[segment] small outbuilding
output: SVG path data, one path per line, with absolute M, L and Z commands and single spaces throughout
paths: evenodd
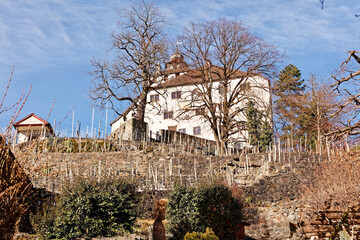
M 32 113 L 20 120 L 14 124 L 13 125 L 16 130 L 17 135 L 16 136 L 17 143 L 21 143 L 33 140 L 34 139 L 45 139 L 45 138 L 54 136 L 54 132 L 52 128 L 50 123 L 34 114 L 35 113 Z

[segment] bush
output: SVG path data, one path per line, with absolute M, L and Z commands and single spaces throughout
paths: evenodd
M 213 229 L 207 228 L 205 233 L 200 233 L 196 232 L 188 233 L 185 235 L 184 240 L 219 240 L 219 239 L 212 230 Z
M 173 235 L 173 239 L 179 240 L 184 238 L 185 234 L 189 232 L 204 232 L 206 228 L 211 227 L 220 239 L 235 239 L 236 235 L 237 225 L 242 221 L 242 205 L 239 199 L 235 198 L 228 187 L 218 183 L 201 186 L 197 188 L 177 187 L 174 191 L 170 198 L 169 206 L 168 210 L 169 230 Z
M 103 179 L 99 182 L 94 179 L 79 179 L 73 183 L 65 186 L 62 193 L 57 199 L 55 203 L 51 203 L 44 207 L 44 209 L 31 218 L 35 231 L 45 239 L 57 238 L 70 239 L 80 238 L 80 237 L 88 239 L 99 236 L 113 236 L 126 231 L 132 232 L 138 213 L 137 206 L 139 199 L 135 192 L 135 184 L 124 179 L 120 178 L 107 178 Z
M 0 240 L 12 240 L 18 226 L 19 228 L 19 222 L 27 213 L 35 191 L 29 178 L 22 167 L 26 162 L 28 156 L 28 152 L 19 152 L 16 159 L 11 151 L 8 143 L 12 142 L 10 136 L 2 135 L 0 129 Z
M 34 230 L 38 235 L 42 236 L 42 238 L 47 239 L 52 239 L 56 238 L 55 232 L 56 234 L 55 225 L 55 219 L 58 214 L 57 211 L 58 208 L 52 203 L 48 202 L 48 203 L 44 205 L 42 209 L 39 209 L 37 214 L 33 215 L 31 215 L 30 220 Z

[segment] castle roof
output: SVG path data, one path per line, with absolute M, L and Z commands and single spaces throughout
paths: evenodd
M 175 77 L 170 80 L 165 81 L 155 87 L 156 88 L 165 88 L 183 86 L 190 85 L 194 85 L 204 83 L 204 79 L 205 79 L 203 75 L 205 71 L 197 69 L 193 69 L 181 75 Z M 210 74 L 213 81 L 219 81 L 221 80 L 219 76 L 223 76 L 224 72 L 223 68 L 216 66 L 211 66 L 209 69 Z M 243 71 L 237 70 L 230 76 L 229 80 L 230 79 L 234 79 L 246 76 L 247 73 Z

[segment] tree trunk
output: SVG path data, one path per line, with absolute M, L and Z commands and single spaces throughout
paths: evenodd
M 144 121 L 146 105 L 147 101 L 147 96 L 148 90 L 145 90 L 145 88 L 139 97 L 138 105 L 136 109 L 136 119 L 142 122 Z

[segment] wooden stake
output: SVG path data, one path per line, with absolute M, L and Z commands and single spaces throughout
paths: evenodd
M 72 121 L 72 130 L 71 133 L 72 131 L 71 137 L 74 137 L 74 114 L 75 110 L 73 108 Z
M 92 139 L 93 135 L 94 132 L 93 131 L 94 115 L 94 106 L 92 109 L 92 115 L 91 128 L 91 132 L 90 136 Z

